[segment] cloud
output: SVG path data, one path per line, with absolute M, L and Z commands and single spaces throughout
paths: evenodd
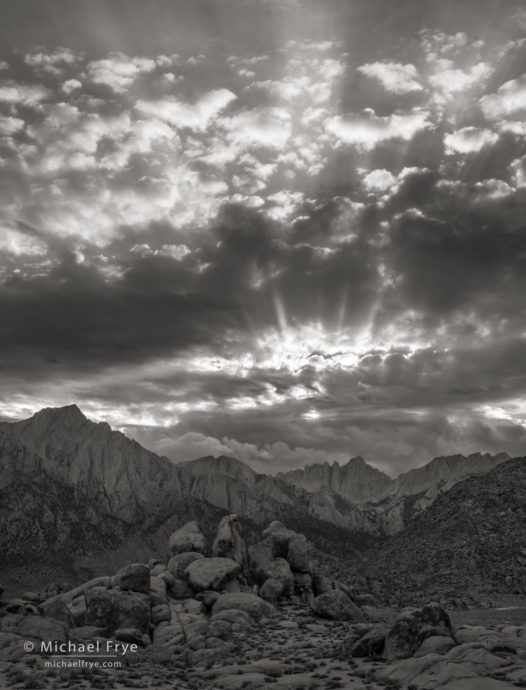
M 37 84 L 33 85 L 19 84 L 11 81 L 0 87 L 0 102 L 16 105 L 23 105 L 31 107 L 36 107 L 49 96 L 50 92 L 46 87 Z
M 491 146 L 498 140 L 499 135 L 491 130 L 472 127 L 466 127 L 446 135 L 444 139 L 446 154 L 450 155 L 475 153 L 479 151 L 484 147 Z
M 405 141 L 411 140 L 415 134 L 429 126 L 429 113 L 423 110 L 415 109 L 411 111 L 401 112 L 388 116 L 378 116 L 372 109 L 367 109 L 358 114 L 352 114 L 330 118 L 325 124 L 327 130 L 343 143 L 354 145 L 364 150 L 371 150 L 379 143 L 394 139 L 399 139 Z
M 228 137 L 233 143 L 245 146 L 262 146 L 272 148 L 280 148 L 287 142 L 291 133 L 291 116 L 285 109 L 260 107 L 248 111 L 242 112 L 224 120 L 223 124 L 228 131 Z
M 430 29 L 408 42 L 400 20 L 381 22 L 372 7 L 356 22 L 330 20 L 340 40 L 284 42 L 266 25 L 245 22 L 241 39 L 227 7 L 215 14 L 223 40 L 215 41 L 190 2 L 191 30 L 165 20 L 168 46 L 178 37 L 179 55 L 167 54 L 142 25 L 134 41 L 128 31 L 120 53 L 106 53 L 104 33 L 84 43 L 71 31 L 71 56 L 42 34 L 45 51 L 22 39 L 16 55 L 7 50 L 1 90 L 0 291 L 3 366 L 0 409 L 14 417 L 41 406 L 77 400 L 95 419 L 105 419 L 156 448 L 173 448 L 178 457 L 227 452 L 262 468 L 289 467 L 362 453 L 367 459 L 404 469 L 445 451 L 519 449 L 524 437 L 523 373 L 524 215 L 524 126 L 521 107 L 522 53 L 506 17 L 491 35 L 457 15 L 459 34 L 437 31 L 435 19 L 421 9 Z M 297 26 L 323 36 L 325 10 Z M 381 50 L 366 39 L 372 29 L 380 30 Z
M 24 60 L 30 67 L 47 72 L 54 75 L 60 75 L 65 67 L 73 65 L 80 59 L 71 49 L 63 47 L 59 47 L 50 52 L 39 51 L 34 53 L 29 53 L 24 56 Z
M 153 256 L 157 256 L 169 258 L 180 261 L 192 252 L 186 245 L 170 245 L 164 244 L 158 249 L 152 250 L 148 244 L 138 244 L 131 247 L 130 252 L 140 255 L 142 257 Z
M 300 447 L 292 448 L 287 444 L 280 441 L 259 446 L 256 444 L 244 443 L 225 437 L 218 439 L 190 432 L 178 438 L 164 437 L 160 443 L 156 444 L 156 450 L 179 462 L 189 460 L 208 455 L 216 456 L 227 455 L 236 458 L 252 467 L 256 471 L 274 474 L 278 472 L 305 466 L 309 464 L 331 462 L 338 460 L 342 462 L 349 459 L 344 451 L 333 452 Z
M 423 88 L 419 80 L 419 76 L 415 66 L 412 64 L 403 64 L 392 62 L 377 62 L 373 63 L 368 63 L 359 67 L 358 71 L 365 75 L 378 80 L 384 87 L 388 91 L 397 94 L 407 94 L 422 91 Z
M 512 176 L 515 186 L 520 187 L 526 187 L 526 154 L 520 158 L 513 161 L 510 166 L 512 172 Z
M 436 89 L 442 92 L 445 97 L 453 97 L 455 93 L 468 89 L 480 84 L 484 83 L 491 74 L 492 70 L 490 66 L 482 62 L 476 64 L 468 71 L 460 69 L 454 67 L 451 61 L 447 60 L 441 60 L 434 66 L 434 74 L 429 76 L 429 83 Z
M 396 179 L 390 172 L 384 169 L 377 169 L 369 172 L 363 179 L 363 184 L 367 191 L 374 192 L 384 192 L 394 186 Z
M 0 252 L 6 252 L 18 256 L 28 255 L 44 257 L 47 250 L 47 244 L 40 238 L 33 236 L 28 236 L 28 234 L 15 228 L 2 227 L 0 243 Z
M 154 60 L 150 58 L 140 57 L 129 57 L 122 53 L 112 53 L 106 58 L 89 62 L 87 68 L 88 77 L 92 83 L 107 86 L 117 93 L 123 93 L 128 90 L 138 76 L 151 72 L 156 69 L 156 64 Z
M 24 120 L 15 117 L 7 116 L 0 116 L 0 135 L 5 136 L 10 136 L 24 129 L 25 125 Z
M 235 94 L 226 89 L 217 89 L 204 94 L 192 105 L 172 97 L 168 97 L 161 100 L 153 101 L 139 100 L 136 105 L 136 109 L 143 115 L 157 117 L 177 128 L 188 128 L 196 130 L 205 130 L 213 120 L 223 110 L 236 98 Z
M 82 88 L 82 82 L 77 79 L 73 78 L 65 81 L 62 86 L 62 90 L 68 95 L 77 90 Z
M 218 440 L 196 432 L 189 432 L 177 438 L 173 438 L 166 436 L 154 442 L 153 449 L 158 453 L 169 457 L 178 462 L 187 461 L 206 456 L 235 455 L 230 446 Z
M 489 120 L 512 119 L 522 116 L 526 110 L 526 73 L 520 77 L 509 81 L 500 86 L 496 93 L 483 96 L 480 100 L 481 107 L 485 115 Z

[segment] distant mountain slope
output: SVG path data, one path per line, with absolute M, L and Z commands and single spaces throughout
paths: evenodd
M 144 449 L 140 444 L 111 429 L 108 424 L 90 422 L 75 404 L 61 408 L 46 408 L 28 419 L 17 423 L 0 423 L 0 488 L 6 487 L 23 475 L 30 475 L 39 470 L 68 486 L 74 487 L 84 495 L 96 501 L 103 510 L 128 523 L 154 519 L 160 514 L 168 515 L 183 493 L 176 466 L 169 460 Z
M 205 500 L 230 512 L 244 515 L 258 523 L 264 523 L 277 518 L 290 523 L 300 518 L 306 520 L 308 516 L 319 521 L 323 521 L 360 534 L 381 534 L 380 522 L 374 510 L 365 510 L 359 506 L 355 506 L 342 497 L 327 489 L 323 489 L 314 493 L 288 483 L 279 478 L 257 473 L 243 463 L 231 457 L 223 456 L 216 458 L 210 456 L 179 464 L 180 477 L 184 493 L 200 500 Z
M 507 453 L 500 453 L 495 455 L 476 453 L 467 456 L 459 454 L 451 456 L 441 456 L 435 458 L 423 466 L 400 475 L 391 484 L 387 493 L 397 495 L 415 495 L 435 487 L 448 487 L 467 477 L 485 473 L 511 458 Z
M 475 453 L 468 456 L 460 455 L 438 457 L 426 464 L 392 479 L 367 463 L 360 457 L 351 459 L 347 464 L 340 466 L 336 463 L 315 464 L 293 472 L 281 473 L 277 476 L 294 486 L 313 492 L 312 508 L 319 516 L 332 522 L 373 534 L 394 534 L 404 529 L 414 517 L 431 504 L 438 496 L 451 488 L 459 481 L 467 477 L 485 473 L 510 458 L 505 452 L 495 455 Z
M 347 464 L 341 465 L 337 463 L 314 464 L 298 470 L 278 474 L 279 478 L 289 483 L 303 488 L 309 491 L 314 492 L 324 489 L 329 489 L 355 504 L 363 503 L 382 495 L 391 488 L 393 480 L 384 473 L 368 464 L 359 456 L 349 460 Z
M 413 496 L 441 486 L 451 486 L 457 481 L 470 476 L 487 472 L 501 463 L 509 459 L 509 455 L 502 453 L 495 455 L 476 453 L 466 456 L 460 454 L 437 457 L 420 467 L 404 473 L 393 479 L 367 463 L 360 456 L 353 458 L 343 465 L 337 463 L 313 464 L 300 469 L 278 474 L 277 477 L 295 486 L 301 487 L 311 492 L 328 489 L 356 505 L 373 502 L 392 496 Z
M 413 520 L 406 530 L 386 540 L 383 545 L 366 554 L 366 571 L 376 582 L 376 586 L 383 596 L 394 601 L 415 600 L 415 596 L 423 600 L 438 595 L 484 592 L 526 593 L 526 458 L 516 458 L 501 464 L 484 475 L 468 478 L 458 483 Z
M 37 564 L 75 574 L 105 568 L 104 564 L 115 564 L 131 543 L 145 557 L 155 554 L 158 534 L 189 519 L 184 510 L 198 513 L 204 523 L 226 513 L 237 513 L 256 528 L 276 518 L 299 529 L 316 543 L 350 558 L 372 536 L 398 533 L 439 496 L 467 474 L 485 472 L 506 459 L 506 455 L 441 458 L 393 480 L 356 457 L 341 468 L 336 465 L 319 465 L 274 477 L 258 473 L 231 456 L 207 457 L 179 464 L 147 450 L 105 424 L 90 422 L 74 404 L 63 408 L 45 409 L 21 422 L 0 424 L 0 523 L 3 529 L 0 539 L 3 568 L 28 568 Z
M 351 554 L 361 538 L 324 521 L 311 506 L 317 497 L 274 478 L 256 474 L 247 466 L 232 458 L 206 458 L 178 465 L 145 449 L 107 425 L 90 422 L 75 405 L 63 408 L 42 410 L 29 419 L 16 423 L 0 423 L 0 565 L 2 581 L 30 580 L 31 572 L 48 573 L 46 579 L 75 579 L 114 570 L 133 553 L 147 559 L 155 555 L 163 555 L 169 532 L 195 516 L 205 526 L 210 522 L 215 525 L 222 515 L 237 511 L 255 534 L 257 526 L 276 518 L 297 526 L 304 525 L 307 533 L 317 544 L 346 545 Z M 343 523 L 345 518 L 335 510 L 326 516 Z

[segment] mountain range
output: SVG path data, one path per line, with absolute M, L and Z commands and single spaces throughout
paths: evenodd
M 414 518 L 405 530 L 365 551 L 360 567 L 367 576 L 375 581 L 379 598 L 397 604 L 405 604 L 439 599 L 444 596 L 453 598 L 463 593 L 503 593 L 519 595 L 526 595 L 526 458 L 516 458 L 500 464 L 487 472 L 458 482 L 447 492 L 442 494 L 425 510 Z
M 257 473 L 234 457 L 206 457 L 179 463 L 151 452 L 105 423 L 90 422 L 76 405 L 44 409 L 23 422 L 0 422 L 0 544 L 2 580 L 16 582 L 23 572 L 25 580 L 36 564 L 47 571 L 46 579 L 95 575 L 126 560 L 131 552 L 145 559 L 158 555 L 175 524 L 192 516 L 206 525 L 229 513 L 238 513 L 245 522 L 249 537 L 257 532 L 258 526 L 276 518 L 300 529 L 317 544 L 353 554 L 365 542 L 401 532 L 414 522 L 415 518 L 467 476 L 485 474 L 509 459 L 506 454 L 439 457 L 423 466 L 392 479 L 357 456 L 344 465 L 315 465 L 272 476 Z

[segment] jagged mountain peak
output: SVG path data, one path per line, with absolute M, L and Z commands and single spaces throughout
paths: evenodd
M 356 472 L 356 471 L 373 475 L 381 476 L 387 480 L 392 481 L 390 477 L 384 472 L 373 465 L 367 462 L 362 456 L 358 455 L 350 458 L 348 462 L 340 466 L 343 470 L 347 469 Z
M 113 444 L 126 446 L 137 443 L 125 436 L 120 432 L 112 430 L 109 424 L 105 422 L 96 422 L 89 419 L 75 403 L 67 406 L 44 408 L 28 418 L 8 425 L 14 435 L 25 443 L 33 447 L 41 448 L 43 444 L 53 443 L 55 447 L 59 446 L 63 447 L 77 444 L 89 439 L 90 443 L 99 444 L 106 444 L 111 436 Z
M 40 410 L 29 418 L 19 423 L 38 422 L 50 422 L 68 424 L 73 423 L 86 422 L 90 421 L 76 404 L 71 404 L 66 406 L 56 407 L 47 407 Z
M 180 482 L 177 467 L 172 461 L 147 450 L 118 431 L 113 431 L 106 422 L 91 422 L 75 404 L 59 408 L 45 408 L 28 419 L 14 423 L 3 423 L 1 427 L 9 442 L 8 450 L 0 456 L 0 466 L 3 476 L 3 485 L 8 486 L 21 475 L 30 475 L 41 472 L 101 504 L 103 510 L 127 522 L 134 522 L 146 513 L 153 519 L 158 515 L 167 513 L 180 491 Z
M 354 456 L 350 458 L 348 462 L 345 464 L 348 466 L 356 466 L 354 465 L 362 466 L 366 465 L 370 467 L 366 461 L 364 460 L 362 456 L 358 455 L 359 456 Z
M 345 464 L 341 465 L 335 462 L 330 465 L 326 463 L 309 465 L 304 468 L 284 473 L 280 473 L 278 477 L 289 483 L 315 493 L 324 488 L 329 488 L 341 496 L 354 503 L 363 503 L 384 492 L 392 482 L 391 478 L 376 468 L 370 465 L 360 456 L 354 456 Z

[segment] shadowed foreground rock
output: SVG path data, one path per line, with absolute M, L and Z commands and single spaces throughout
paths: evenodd
M 202 532 L 198 523 L 194 521 L 188 523 L 172 534 L 169 540 L 169 545 L 172 555 L 175 555 L 189 551 L 205 553 L 206 549 L 206 539 Z
M 366 616 L 360 608 L 354 604 L 346 594 L 340 590 L 333 590 L 320 595 L 313 600 L 311 606 L 313 613 L 322 618 L 334 620 L 341 620 L 359 622 L 366 620 Z
M 55 688 L 57 679 L 44 668 L 42 656 L 25 653 L 23 641 L 87 642 L 108 641 L 137 645 L 119 671 L 83 671 L 81 687 L 135 688 L 193 690 L 284 690 L 304 688 L 359 690 L 396 687 L 417 690 L 508 690 L 526 683 L 526 626 L 510 626 L 492 629 L 464 625 L 454 632 L 448 613 L 438 603 L 399 612 L 381 608 L 362 582 L 360 591 L 313 568 L 309 545 L 304 537 L 276 521 L 270 525 L 263 539 L 248 548 L 246 566 L 230 556 L 245 553 L 243 536 L 235 515 L 221 522 L 215 539 L 209 544 L 195 521 L 176 530 L 169 541 L 169 559 L 127 565 L 112 575 L 96 578 L 50 597 L 29 591 L 27 597 L 0 602 L 0 688 Z M 360 600 L 377 606 L 359 605 Z
M 425 639 L 432 636 L 445 636 L 453 639 L 453 632 L 449 616 L 439 604 L 433 602 L 419 609 L 406 610 L 401 614 L 388 634 L 385 641 L 384 656 L 388 659 L 400 659 L 412 656 L 417 650 Z

